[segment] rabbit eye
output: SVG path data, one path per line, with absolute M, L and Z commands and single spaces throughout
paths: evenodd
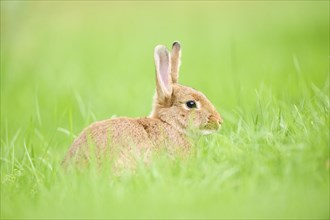
M 197 108 L 196 102 L 192 100 L 186 102 L 186 106 L 191 109 L 193 108 Z

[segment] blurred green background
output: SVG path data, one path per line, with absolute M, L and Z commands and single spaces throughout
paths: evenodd
M 1 218 L 70 217 L 130 217 L 169 218 L 173 217 L 226 218 L 256 217 L 267 218 L 329 218 L 329 212 L 329 122 L 329 1 L 205 1 L 156 2 L 114 1 L 1 1 L 1 214 Z M 172 166 L 167 163 L 125 177 L 99 182 L 99 176 L 91 183 L 88 177 L 68 177 L 63 174 L 59 165 L 74 137 L 91 122 L 117 116 L 139 117 L 149 115 L 155 84 L 153 49 L 158 44 L 166 44 L 169 48 L 175 39 L 182 43 L 182 61 L 180 82 L 202 91 L 214 104 L 223 117 L 225 122 L 220 134 L 202 139 L 197 150 L 197 155 L 188 162 Z

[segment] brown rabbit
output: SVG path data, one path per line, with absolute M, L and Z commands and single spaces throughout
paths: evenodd
M 74 156 L 76 161 L 83 161 L 88 162 L 91 151 L 89 146 L 93 144 L 95 152 L 98 157 L 106 155 L 106 152 L 114 153 L 116 148 L 120 155 L 115 159 L 117 164 L 125 165 L 132 154 L 146 160 L 148 152 L 161 147 L 168 149 L 178 149 L 189 150 L 191 143 L 189 138 L 190 134 L 208 134 L 216 131 L 221 127 L 222 120 L 219 114 L 211 103 L 204 94 L 192 88 L 178 84 L 181 50 L 180 42 L 174 42 L 172 46 L 172 50 L 170 54 L 164 45 L 155 46 L 154 57 L 156 69 L 156 92 L 154 99 L 153 108 L 151 114 L 147 117 L 133 119 L 124 117 L 109 119 L 93 123 L 89 127 L 85 128 L 79 136 L 74 141 L 63 163 L 67 164 Z

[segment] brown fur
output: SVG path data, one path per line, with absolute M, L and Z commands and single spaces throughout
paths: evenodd
M 175 152 L 178 148 L 184 152 L 188 152 L 191 145 L 191 141 L 189 137 L 190 131 L 216 131 L 221 126 L 222 120 L 219 114 L 211 103 L 204 94 L 192 88 L 181 85 L 177 83 L 180 63 L 181 49 L 179 42 L 174 42 L 171 55 L 164 46 L 156 46 L 155 51 L 156 77 L 156 92 L 152 112 L 149 117 L 133 119 L 124 117 L 104 120 L 94 123 L 85 129 L 74 141 L 63 163 L 68 164 L 74 156 L 78 162 L 84 161 L 88 163 L 92 151 L 89 146 L 95 146 L 94 152 L 97 158 L 101 158 L 110 154 L 119 156 L 115 159 L 115 164 L 119 166 L 126 166 L 131 161 L 130 156 L 136 156 L 141 157 L 144 161 L 148 161 L 150 152 L 161 148 L 165 148 L 171 152 Z M 196 109 L 190 109 L 186 107 L 186 101 L 193 100 L 199 105 Z

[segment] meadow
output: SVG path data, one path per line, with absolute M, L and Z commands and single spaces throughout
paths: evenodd
M 0 219 L 131 218 L 154 219 L 158 218 L 269 219 L 329 219 L 329 108 L 329 1 L 218 1 L 143 2 L 125 1 L 1 1 L 1 208 Z M 160 155 L 147 167 L 142 164 L 133 172 L 128 171 L 117 177 L 106 169 L 99 171 L 94 167 L 78 172 L 66 173 L 61 166 L 61 162 L 73 140 L 81 130 L 92 122 L 118 116 L 141 117 L 150 114 L 155 85 L 153 50 L 158 43 L 170 46 L 175 39 L 182 43 L 182 61 L 180 82 L 200 90 L 211 100 L 223 117 L 224 123 L 219 133 L 201 137 L 193 148 L 193 154 L 185 159 Z

